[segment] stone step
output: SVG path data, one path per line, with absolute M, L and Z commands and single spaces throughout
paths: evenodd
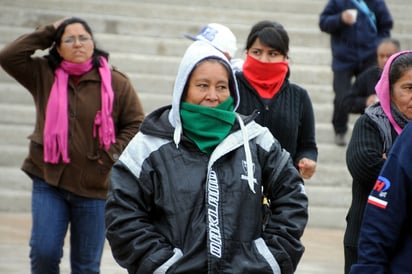
M 8 146 L 10 145 L 15 146 L 21 146 L 26 147 L 29 143 L 29 141 L 27 137 L 32 133 L 33 129 L 33 125 L 8 124 L 0 123 L 0 144 L 4 144 Z M 1 155 L 0 153 L 0 157 L 2 157 Z M 0 168 L 1 170 L 1 165 Z
M 320 124 L 322 123 L 326 123 L 330 122 L 332 118 L 333 107 L 332 100 L 331 103 L 319 103 L 318 104 L 316 100 L 312 102 L 316 122 Z M 351 124 L 355 122 L 359 115 L 360 114 L 350 114 L 349 117 L 349 123 L 351 123 Z
M 333 93 L 331 86 L 332 73 L 330 69 L 331 55 L 328 35 L 319 31 L 318 24 L 318 15 L 325 5 L 326 0 L 293 0 L 289 1 L 277 0 L 262 0 L 252 4 L 246 0 L 213 0 L 203 1 L 173 0 L 158 0 L 154 2 L 139 0 L 91 0 L 87 1 L 73 0 L 1 0 L 0 7 L 2 14 L 0 21 L 0 46 L 33 29 L 38 25 L 50 23 L 62 17 L 75 15 L 86 19 L 91 25 L 99 45 L 111 53 L 110 62 L 128 75 L 140 96 L 146 112 L 170 103 L 175 75 L 181 57 L 191 41 L 183 37 L 184 32 L 195 34 L 206 24 L 213 21 L 229 26 L 238 38 L 238 57 L 242 57 L 246 37 L 252 25 L 262 19 L 274 19 L 284 24 L 291 38 L 290 55 L 291 80 L 307 89 L 314 106 L 316 122 L 316 134 L 319 150 L 318 168 L 313 178 L 305 182 L 310 204 L 309 215 L 311 226 L 344 228 L 346 212 L 351 198 L 351 177 L 346 167 L 345 158 L 346 148 L 334 146 L 331 120 Z M 3 175 L 0 181 L 0 211 L 30 211 L 31 184 L 29 179 L 19 168 L 27 154 L 28 144 L 26 137 L 30 134 L 34 120 L 34 108 L 30 94 L 0 69 L 0 110 L 3 114 L 0 119 L 0 167 Z M 403 48 L 412 48 L 412 40 L 410 16 L 405 7 L 409 5 L 409 0 L 392 0 L 387 3 L 395 19 L 395 27 L 391 36 L 400 39 Z M 358 116 L 350 115 L 348 139 L 353 125 Z
M 267 7 L 253 11 L 233 8 L 229 10 L 222 9 L 220 4 L 217 8 L 200 9 L 198 5 L 194 6 L 170 4 L 127 2 L 115 3 L 87 2 L 79 1 L 79 5 L 74 5 L 72 1 L 59 1 L 59 9 L 51 9 L 49 1 L 39 1 L 40 5 L 34 3 L 28 14 L 19 17 L 14 13 L 22 13 L 21 4 L 28 8 L 26 1 L 9 1 L 3 9 L 6 15 L 0 19 L 0 24 L 10 24 L 10 19 L 14 19 L 12 24 L 19 26 L 32 27 L 27 24 L 41 24 L 50 23 L 53 18 L 68 16 L 68 12 L 78 12 L 79 7 L 94 11 L 93 15 L 89 13 L 84 17 L 92 24 L 96 32 L 122 33 L 142 35 L 159 36 L 159 28 L 164 32 L 161 36 L 168 37 L 181 37 L 183 33 L 197 33 L 201 27 L 213 18 L 217 18 L 229 26 L 238 37 L 239 41 L 244 41 L 251 25 L 263 18 L 277 18 L 278 22 L 283 22 L 291 36 L 291 44 L 304 46 L 315 45 L 325 47 L 329 47 L 329 35 L 321 34 L 318 28 L 318 13 L 323 7 L 323 3 L 319 1 L 317 5 L 309 4 L 307 8 L 312 7 L 317 12 L 309 15 L 302 12 L 296 13 L 296 9 L 289 10 L 297 5 L 287 7 L 284 3 L 272 11 Z M 403 33 L 408 33 L 412 25 L 409 20 L 396 20 L 394 31 L 395 37 Z M 401 39 L 407 48 L 410 44 L 410 37 Z M 24 18 L 21 23 L 15 18 Z M 309 32 L 300 32 L 306 28 Z M 111 7 L 116 4 L 115 10 Z M 156 32 L 151 31 L 154 27 Z M 194 22 L 194 17 L 198 23 Z
M 1 166 L 0 169 L 2 175 L 2 179 L 0 181 L 0 188 L 3 189 L 7 189 L 15 191 L 21 191 L 23 192 L 32 190 L 31 179 L 20 169 L 20 165 L 18 166 L 9 167 Z
M 229 23 L 235 24 L 240 22 L 249 26 L 256 22 L 256 18 L 277 18 L 279 22 L 287 21 L 289 27 L 297 27 L 304 28 L 317 23 L 318 17 L 316 13 L 296 13 L 296 11 L 288 11 L 278 8 L 266 9 L 257 9 L 256 7 L 247 9 L 239 9 L 233 6 L 230 10 L 224 9 L 220 6 L 212 6 L 208 5 L 207 9 L 202 9 L 199 4 L 195 6 L 187 5 L 185 2 L 179 5 L 175 3 L 154 3 L 139 1 L 132 2 L 120 1 L 115 2 L 87 1 L 77 1 L 79 5 L 74 5 L 72 1 L 59 1 L 59 10 L 66 12 L 76 12 L 80 9 L 91 11 L 95 14 L 106 16 L 139 17 L 147 20 L 160 19 L 160 18 L 175 21 L 187 22 L 196 18 L 197 21 L 206 22 L 213 18 L 223 18 Z M 40 10 L 50 10 L 50 5 L 49 1 L 38 1 L 31 4 L 21 1 L 13 1 L 13 6 L 22 5 L 24 2 L 25 7 L 35 11 Z M 318 7 L 314 5 L 306 5 L 315 11 Z
M 317 204 L 310 204 L 308 209 L 309 215 L 308 227 L 327 228 L 340 229 L 344 230 L 346 227 L 346 222 L 345 218 L 347 213 L 347 207 L 327 207 L 315 205 Z
M 21 164 L 27 155 L 28 148 L 29 147 L 20 145 L 4 144 L 0 144 L 0 149 L 1 153 L 0 158 L 0 166 L 3 167 L 20 167 Z M 3 176 L 0 180 L 4 180 Z
M 33 28 L 22 27 L 16 26 L 10 27 L 10 25 L 8 24 L 0 24 L 0 43 L 1 47 L 17 38 L 19 36 L 25 33 L 27 33 L 33 30 Z M 0 7 L 2 7 L 1 3 Z
M 352 178 L 346 167 L 346 163 L 342 160 L 337 162 L 331 163 L 329 159 L 325 160 L 318 160 L 317 170 L 313 177 L 306 181 L 306 185 L 315 186 L 322 188 L 327 187 L 335 187 L 350 188 L 352 182 Z M 321 149 L 319 152 L 319 156 L 321 156 L 323 152 Z M 316 200 L 316 204 L 323 202 Z M 344 155 L 345 153 L 343 150 L 342 154 Z
M 334 132 L 333 127 L 331 122 L 330 122 L 332 118 L 331 114 L 325 117 L 329 119 L 329 121 L 321 123 L 317 121 L 316 122 L 316 139 L 318 144 L 322 144 L 323 143 L 328 145 L 333 144 L 334 144 Z M 357 120 L 359 116 L 354 114 L 349 116 L 348 129 L 346 136 L 347 143 L 348 141 L 349 143 L 350 137 L 351 137 L 354 124 L 356 122 L 356 118 Z
M 10 77 L 10 80 L 4 81 L 0 81 L 0 98 L 3 98 L 2 99 L 1 103 L 10 105 L 17 104 L 32 106 L 33 105 L 33 101 L 32 97 L 28 91 L 22 86 L 12 79 Z M 0 75 L 4 73 L 0 68 Z
M 3 187 L 2 187 L 0 195 L 1 202 L 0 203 L 0 212 L 30 212 L 31 208 L 31 191 L 15 190 L 11 190 L 7 188 Z
M 252 5 L 246 0 L 237 0 L 235 6 L 231 0 L 211 0 L 200 2 L 192 2 L 185 0 L 175 0 L 171 2 L 167 0 L 159 0 L 154 3 L 142 0 L 119 0 L 115 2 L 111 0 L 90 0 L 86 2 L 79 0 L 38 0 L 28 3 L 23 0 L 3 0 L 2 3 L 9 5 L 14 5 L 27 8 L 35 8 L 52 9 L 56 7 L 62 10 L 70 10 L 68 11 L 81 10 L 87 11 L 90 13 L 101 13 L 105 14 L 133 15 L 132 11 L 138 12 L 141 7 L 145 12 L 149 12 L 149 15 L 155 18 L 161 16 L 171 16 L 180 19 L 175 15 L 166 15 L 165 12 L 175 11 L 179 8 L 197 8 L 196 15 L 201 16 L 210 16 L 222 10 L 227 12 L 222 14 L 230 13 L 232 10 L 245 12 L 248 11 L 253 12 L 257 11 L 266 12 L 283 12 L 296 13 L 297 11 L 301 14 L 312 15 L 317 13 L 324 5 L 324 0 L 313 0 L 309 2 L 302 0 L 286 2 L 282 0 L 262 0 Z M 149 6 L 152 10 L 146 10 Z M 397 0 L 393 1 L 397 4 Z M 230 7 L 230 10 L 225 9 Z
M 312 185 L 306 182 L 305 186 L 305 190 L 310 200 L 317 201 L 316 206 L 328 208 L 341 208 L 343 207 L 348 208 L 350 204 L 351 200 L 351 193 L 350 188 L 341 186 L 324 186 Z
M 110 15 L 115 14 L 122 15 L 135 16 L 136 14 L 150 18 L 156 18 L 163 16 L 177 20 L 182 20 L 182 15 L 186 19 L 201 18 L 205 17 L 207 19 L 214 16 L 219 18 L 227 16 L 232 17 L 230 12 L 240 12 L 246 14 L 243 16 L 250 16 L 254 13 L 258 16 L 263 17 L 267 16 L 277 17 L 284 13 L 296 14 L 310 16 L 317 18 L 318 14 L 324 7 L 325 1 L 321 0 L 303 1 L 284 1 L 280 0 L 274 1 L 267 0 L 258 2 L 251 6 L 249 1 L 243 0 L 237 1 L 235 6 L 232 1 L 224 1 L 216 0 L 204 2 L 189 2 L 185 0 L 180 0 L 171 2 L 166 0 L 156 1 L 156 3 L 149 3 L 145 1 L 132 1 L 130 0 L 114 2 L 110 0 L 101 1 L 97 0 L 84 2 L 85 1 L 63 1 L 59 0 L 49 1 L 37 1 L 31 6 L 23 0 L 16 1 L 8 0 L 3 0 L 4 3 L 18 5 L 31 8 L 38 8 L 49 9 L 54 5 L 65 11 L 73 11 L 84 10 L 95 13 Z M 408 21 L 408 18 L 403 10 L 408 0 L 392 0 L 387 3 L 393 14 L 399 15 L 396 18 Z M 293 20 L 285 16 L 283 21 L 294 21 L 297 19 L 292 17 Z M 239 16 L 239 20 L 243 21 L 245 18 Z M 195 15 L 190 17 L 186 14 Z M 236 20 L 237 16 L 231 19 Z
M 148 20 L 144 18 L 136 17 L 90 14 L 86 14 L 82 17 L 88 21 L 95 33 L 105 33 L 122 34 L 134 36 L 144 36 L 174 38 L 181 38 L 184 33 L 196 33 L 208 22 L 198 21 L 180 21 L 165 19 Z M 0 24 L 14 26 L 29 28 L 38 25 L 43 25 L 51 23 L 60 18 L 71 15 L 66 12 L 48 9 L 42 10 L 37 9 L 31 10 L 22 10 L 19 8 L 5 6 L 1 8 L 6 16 L 0 17 Z M 292 46 L 304 46 L 321 47 L 325 48 L 329 47 L 329 37 L 322 34 L 318 28 L 288 27 L 288 32 Z M 234 33 L 238 37 L 240 46 L 244 42 L 252 24 L 230 24 L 223 20 L 221 22 L 226 24 Z M 12 18 L 26 18 L 22 23 Z M 253 21 L 262 20 L 260 18 Z M 159 30 L 163 31 L 159 35 Z
M 35 121 L 35 108 L 34 106 L 24 105 L 20 105 L 18 104 L 12 105 L 0 103 L 0 111 L 2 114 L 0 117 L 0 124 L 21 125 L 33 125 Z

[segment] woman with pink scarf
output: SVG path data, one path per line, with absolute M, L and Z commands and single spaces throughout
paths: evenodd
M 357 252 L 360 229 L 364 213 L 364 209 L 369 195 L 374 185 L 389 152 L 395 140 L 407 124 L 412 118 L 412 91 L 410 93 L 412 81 L 412 51 L 402 51 L 393 55 L 387 60 L 380 79 L 375 87 L 375 90 L 379 101 L 366 109 L 364 114 L 359 117 L 355 124 L 346 154 L 346 158 L 347 166 L 353 178 L 352 187 L 352 202 L 346 218 L 347 224 L 344 238 L 345 258 L 345 273 L 349 273 L 351 265 L 357 262 L 358 256 Z
M 59 264 L 63 254 L 63 247 L 65 236 L 70 226 L 70 249 L 71 273 L 99 273 L 102 253 L 105 239 L 104 208 L 108 185 L 108 176 L 112 166 L 130 140 L 138 131 L 144 116 L 144 112 L 137 94 L 128 78 L 120 72 L 110 68 L 108 61 L 108 53 L 97 48 L 90 26 L 81 18 L 66 18 L 49 25 L 37 28 L 34 32 L 23 35 L 0 50 L 0 64 L 4 70 L 29 91 L 33 98 L 36 109 L 36 121 L 30 139 L 29 153 L 22 165 L 22 170 L 33 180 L 32 203 L 32 229 L 30 243 L 31 274 L 59 273 Z M 48 54 L 43 56 L 33 56 L 34 51 L 48 49 Z

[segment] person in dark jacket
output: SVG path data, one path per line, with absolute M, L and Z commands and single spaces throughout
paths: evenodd
M 412 144 L 411 140 L 412 130 L 412 124 L 409 123 L 396 140 L 369 196 L 365 209 L 365 213 L 361 229 L 358 252 L 359 256 L 358 262 L 352 266 L 350 274 L 391 274 L 412 273 L 412 266 L 411 262 L 412 250 L 412 160 Z M 408 84 L 408 88 L 401 89 L 412 102 L 412 70 L 409 68 Z
M 377 48 L 376 55 L 377 60 L 377 64 L 367 69 L 359 75 L 353 85 L 349 94 L 345 96 L 343 103 L 345 107 L 349 113 L 363 114 L 365 109 L 366 108 L 379 100 L 376 94 L 375 89 L 376 84 L 379 80 L 383 69 L 386 62 L 392 55 L 400 51 L 400 43 L 397 39 L 391 38 L 384 38 L 380 43 Z
M 59 264 L 63 255 L 63 248 L 65 236 L 70 224 L 70 253 L 71 273 L 99 273 L 101 258 L 105 241 L 104 210 L 110 169 L 129 141 L 138 131 L 144 116 L 144 112 L 137 94 L 128 78 L 117 70 L 111 69 L 108 63 L 108 53 L 97 48 L 89 25 L 81 18 L 67 18 L 37 29 L 33 32 L 21 36 L 4 47 L 0 52 L 0 63 L 2 68 L 28 90 L 33 98 L 36 109 L 36 119 L 33 132 L 29 137 L 30 142 L 29 153 L 22 166 L 22 170 L 28 174 L 33 181 L 32 200 L 32 229 L 30 243 L 31 274 L 59 273 Z M 36 50 L 49 50 L 46 55 L 33 55 Z
M 239 113 L 249 115 L 255 111 L 259 112 L 254 120 L 261 125 L 267 127 L 284 148 L 290 153 L 296 167 L 304 179 L 310 179 L 316 171 L 316 164 L 318 153 L 315 135 L 315 122 L 312 104 L 307 91 L 301 87 L 289 81 L 290 72 L 288 63 L 289 45 L 289 37 L 283 26 L 276 22 L 266 20 L 256 23 L 251 29 L 246 42 L 246 58 L 241 72 L 235 72 L 240 95 Z
M 412 117 L 410 95 L 405 96 L 405 92 L 412 90 L 411 80 L 412 82 L 412 51 L 404 51 L 395 54 L 390 57 L 386 63 L 380 79 L 376 86 L 376 91 L 379 101 L 367 108 L 364 114 L 359 117 L 355 124 L 351 139 L 348 145 L 346 155 L 346 160 L 348 169 L 353 178 L 352 187 L 352 200 L 350 208 L 346 217 L 347 224 L 344 236 L 345 273 L 349 273 L 350 268 L 352 264 L 356 263 L 358 255 L 357 251 L 361 222 L 364 215 L 364 208 L 367 202 L 367 198 L 390 151 L 394 141 Z
M 146 117 L 138 134 L 134 137 L 113 167 L 110 178 L 110 188 L 106 205 L 106 234 L 115 260 L 130 273 L 142 274 L 153 273 L 269 273 L 285 274 L 294 273 L 304 251 L 301 238 L 308 219 L 308 201 L 304 190 L 303 181 L 293 164 L 289 153 L 285 151 L 267 129 L 254 122 L 252 117 L 241 116 L 235 112 L 239 99 L 235 78 L 229 62 L 221 52 L 204 41 L 195 41 L 187 49 L 180 64 L 174 87 L 172 104 L 155 110 Z
M 333 81 L 333 88 L 335 95 L 332 122 L 335 134 L 335 143 L 340 146 L 346 146 L 346 137 L 348 118 L 349 115 L 342 102 L 346 94 L 350 92 L 352 80 L 365 70 L 376 63 L 376 48 L 380 41 L 384 38 L 390 37 L 390 32 L 393 26 L 393 20 L 384 0 L 329 0 L 320 15 L 319 22 L 319 26 L 322 31 L 330 34 L 331 42 Z

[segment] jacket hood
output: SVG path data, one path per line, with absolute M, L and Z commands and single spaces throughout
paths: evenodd
M 234 100 L 234 109 L 237 109 L 239 102 L 239 97 L 237 85 L 234 74 L 229 61 L 224 54 L 209 44 L 203 41 L 194 41 L 187 49 L 180 63 L 175 81 L 173 93 L 171 110 L 168 117 L 169 121 L 174 129 L 174 141 L 177 147 L 180 142 L 182 132 L 182 128 L 180 114 L 180 108 L 182 96 L 187 82 L 193 70 L 198 63 L 207 58 L 213 57 L 214 58 L 219 59 L 226 63 L 230 72 L 229 75 L 230 92 Z
M 398 134 L 403 130 L 394 119 L 391 112 L 390 106 L 391 102 L 390 95 L 390 88 L 391 90 L 389 79 L 389 74 L 391 66 L 395 59 L 399 56 L 403 54 L 412 53 L 412 50 L 406 50 L 393 54 L 386 62 L 380 79 L 376 85 L 375 88 L 376 93 L 379 99 L 380 104 L 383 110 L 387 116 L 390 122 L 395 129 Z

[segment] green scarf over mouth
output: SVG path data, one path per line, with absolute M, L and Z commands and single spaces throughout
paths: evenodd
M 182 102 L 180 112 L 183 127 L 185 135 L 193 141 L 198 146 L 201 151 L 210 155 L 218 144 L 228 135 L 236 119 L 236 115 L 233 111 L 234 107 L 234 101 L 232 97 L 229 98 L 217 106 L 215 107 L 210 107 L 193 104 L 185 102 Z

